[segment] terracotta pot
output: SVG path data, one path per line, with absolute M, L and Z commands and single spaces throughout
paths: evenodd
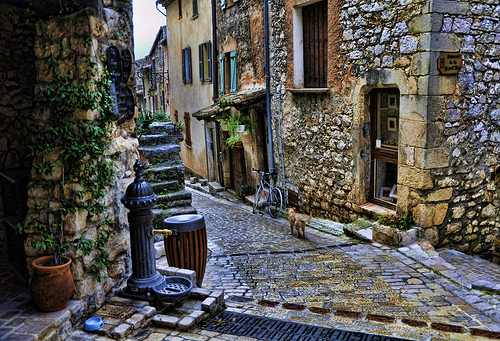
M 58 266 L 44 266 L 44 264 L 49 264 L 54 261 L 55 256 L 46 256 L 35 259 L 32 264 L 34 271 L 30 286 L 30 293 L 38 308 L 42 311 L 50 312 L 60 310 L 66 307 L 73 293 L 75 288 L 70 266 L 72 261 L 68 257 L 66 263 Z

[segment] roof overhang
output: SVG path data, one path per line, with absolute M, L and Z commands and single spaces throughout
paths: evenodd
M 251 107 L 256 109 L 259 111 L 264 109 L 259 107 L 260 104 L 265 103 L 266 93 L 265 89 L 243 90 L 226 95 L 219 98 L 218 101 L 210 106 L 193 113 L 192 116 L 199 120 L 217 120 L 223 117 L 225 112 L 229 110 L 230 107 L 234 107 L 238 110 L 242 110 Z

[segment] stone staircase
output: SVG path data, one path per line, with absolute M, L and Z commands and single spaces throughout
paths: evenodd
M 180 143 L 183 139 L 183 136 L 173 122 L 153 122 L 149 127 L 147 134 L 140 137 L 139 142 L 139 152 L 146 157 L 150 165 L 149 169 L 145 173 L 145 179 L 156 193 L 158 197 L 157 205 L 153 209 L 154 217 L 153 224 L 155 228 L 162 228 L 163 220 L 168 216 L 184 214 L 192 214 L 197 213 L 196 209 L 192 206 L 191 192 L 184 188 L 184 169 L 180 155 Z

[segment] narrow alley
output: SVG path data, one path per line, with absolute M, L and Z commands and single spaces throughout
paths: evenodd
M 207 289 L 223 290 L 227 307 L 226 312 L 345 330 L 417 340 L 486 340 L 500 337 L 500 269 L 498 265 L 470 257 L 455 251 L 424 251 L 416 245 L 396 250 L 376 244 L 361 243 L 344 235 L 335 236 L 307 228 L 307 239 L 299 239 L 289 235 L 289 223 L 283 219 L 273 219 L 265 214 L 252 214 L 251 208 L 241 204 L 228 202 L 193 190 L 193 204 L 205 218 L 211 252 L 203 285 Z M 220 323 L 220 331 L 209 331 L 204 328 L 183 332 L 152 328 L 137 334 L 136 340 L 250 340 L 254 339 L 225 334 Z M 472 289 L 474 283 L 487 283 L 497 289 L 492 291 Z M 440 267 L 431 266 L 433 257 L 439 257 Z M 446 278 L 447 272 L 451 272 L 456 279 Z

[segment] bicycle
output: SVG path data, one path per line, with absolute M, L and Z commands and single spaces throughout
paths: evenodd
M 263 205 L 267 206 L 270 216 L 274 218 L 278 217 L 278 216 L 282 209 L 283 205 L 283 197 L 281 192 L 279 188 L 275 187 L 271 184 L 270 178 L 275 176 L 276 174 L 252 168 L 252 172 L 258 172 L 260 175 L 260 180 L 256 190 L 254 203 L 253 208 L 253 213 L 255 214 L 261 202 L 262 196 L 264 201 Z

